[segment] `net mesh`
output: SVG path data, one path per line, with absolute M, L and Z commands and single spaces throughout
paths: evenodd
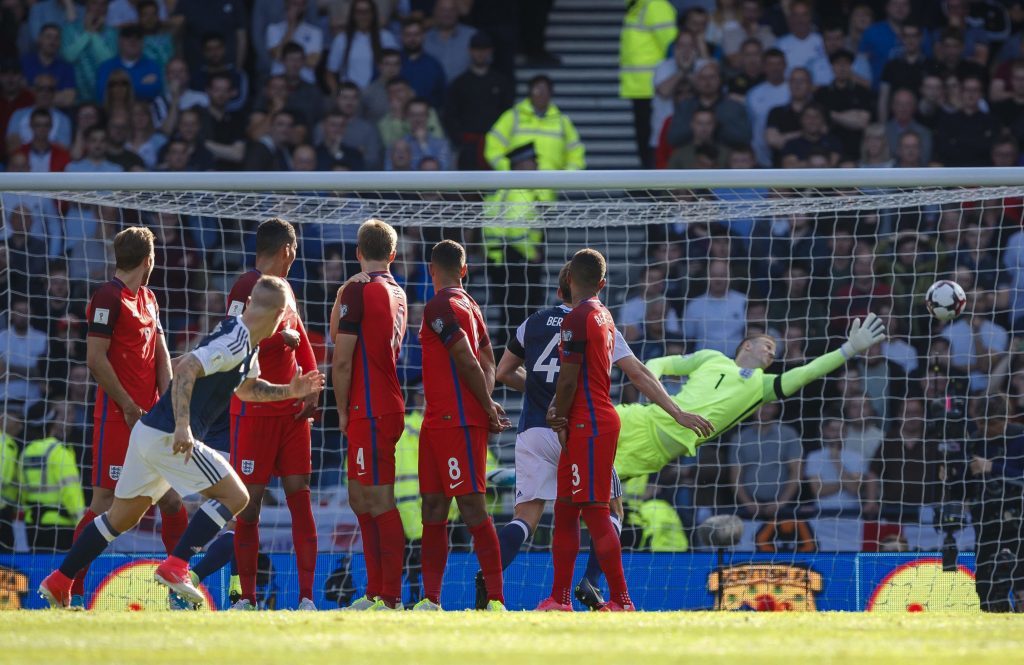
M 469 256 L 468 290 L 483 308 L 498 353 L 530 311 L 555 303 L 556 273 L 577 249 L 593 246 L 608 258 L 608 287 L 603 296 L 634 353 L 641 361 L 713 348 L 731 356 L 744 335 L 764 332 L 778 341 L 773 373 L 799 366 L 843 343 L 850 320 L 871 310 L 885 319 L 891 339 L 774 406 L 763 407 L 727 434 L 625 486 L 625 552 L 663 554 L 657 566 L 627 570 L 635 598 L 674 607 L 766 607 L 819 594 L 818 586 L 857 583 L 860 572 L 834 552 L 945 552 L 947 570 L 956 553 L 977 553 L 977 588 L 984 603 L 1013 603 L 1013 586 L 1021 580 L 1024 449 L 1024 385 L 1017 355 L 1024 304 L 1024 187 L 782 188 L 633 191 L 589 191 L 282 193 L 175 191 L 29 191 L 2 193 L 0 387 L 10 448 L 5 447 L 0 549 L 50 554 L 68 544 L 75 519 L 56 529 L 38 527 L 31 516 L 47 509 L 18 498 L 19 464 L 10 460 L 34 440 L 54 435 L 73 452 L 85 500 L 92 480 L 95 384 L 85 363 L 85 307 L 93 290 L 113 275 L 112 237 L 127 225 L 145 225 L 157 235 L 156 267 L 151 278 L 172 358 L 188 350 L 224 317 L 226 291 L 253 262 L 255 226 L 270 216 L 283 217 L 297 226 L 300 253 L 290 275 L 320 365 L 329 374 L 328 316 L 336 288 L 358 269 L 354 244 L 357 225 L 371 216 L 387 220 L 401 232 L 394 272 L 412 303 L 399 375 L 414 407 L 421 374 L 417 337 L 423 302 L 433 293 L 425 261 L 434 242 L 449 237 L 466 245 Z M 348 554 L 362 551 L 354 516 L 348 508 L 343 465 L 345 441 L 337 430 L 332 391 L 327 389 L 313 435 L 313 494 L 322 555 L 318 586 Z M 859 605 L 900 604 L 917 588 L 924 608 L 959 607 L 974 591 L 922 565 L 882 594 Z M 523 558 L 507 575 L 521 605 L 532 605 L 546 595 L 550 570 L 550 513 L 526 547 L 542 553 Z M 491 507 L 499 527 L 513 515 L 515 431 L 493 438 Z M 264 552 L 291 553 L 290 519 L 281 488 L 273 485 L 260 522 Z M 929 317 L 923 293 L 937 279 L 954 279 L 968 292 L 966 312 L 949 325 Z M 114 543 L 113 552 L 161 552 L 156 517 Z M 472 575 L 451 572 L 446 582 L 458 605 L 471 603 Z M 617 369 L 612 390 L 615 402 L 645 401 Z M 522 396 L 500 386 L 496 398 L 516 421 Z M 469 551 L 466 528 L 453 519 L 451 535 L 455 550 Z M 741 568 L 759 551 L 767 573 Z M 670 394 L 685 389 L 685 379 L 665 378 Z M 85 506 L 79 498 L 63 507 L 71 518 Z M 701 587 L 684 601 L 682 588 L 699 578 Z M 361 591 L 359 565 L 351 562 L 352 586 Z M 294 587 L 295 580 L 280 572 L 277 587 Z M 754 580 L 778 582 L 761 594 Z M 710 518 L 738 516 L 739 525 Z

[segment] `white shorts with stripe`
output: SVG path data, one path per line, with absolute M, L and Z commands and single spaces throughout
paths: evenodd
M 517 435 L 515 448 L 516 492 L 515 505 L 537 499 L 552 501 L 557 498 L 557 471 L 562 449 L 556 433 L 549 428 L 538 427 L 525 430 Z M 613 468 L 612 473 L 611 499 L 621 497 L 622 491 L 618 476 Z
M 116 498 L 128 499 L 147 495 L 154 504 L 172 487 L 182 496 L 198 493 L 207 489 L 228 475 L 237 476 L 231 466 L 219 452 L 197 441 L 193 449 L 191 460 L 185 465 L 184 455 L 173 453 L 174 436 L 137 421 L 131 433 L 123 467 L 114 491 Z

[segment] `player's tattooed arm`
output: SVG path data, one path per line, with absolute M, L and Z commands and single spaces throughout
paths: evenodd
M 242 400 L 248 402 L 263 402 L 278 401 L 288 399 L 301 399 L 312 393 L 316 393 L 323 389 L 326 377 L 316 369 L 304 374 L 298 372 L 289 384 L 272 384 L 262 379 L 256 378 L 247 378 L 236 391 L 236 395 Z
M 173 453 L 184 453 L 186 465 L 191 457 L 194 441 L 190 427 L 190 403 L 196 380 L 205 374 L 204 368 L 200 360 L 194 354 L 190 353 L 182 357 L 176 364 L 176 376 L 171 385 L 172 403 L 175 425 Z

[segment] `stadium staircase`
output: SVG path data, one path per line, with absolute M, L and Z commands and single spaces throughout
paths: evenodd
M 639 166 L 633 135 L 631 105 L 618 97 L 618 61 L 619 39 L 625 11 L 625 0 L 556 0 L 551 14 L 547 35 L 547 49 L 563 59 L 560 67 L 541 68 L 517 67 L 517 99 L 527 96 L 527 81 L 535 75 L 543 73 L 551 77 L 555 86 L 554 102 L 575 122 L 586 148 L 588 169 L 631 169 Z

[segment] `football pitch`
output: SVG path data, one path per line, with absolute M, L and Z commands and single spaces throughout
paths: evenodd
M 559 615 L 518 612 L 499 615 L 474 612 L 381 614 L 272 612 L 250 613 L 143 613 L 22 611 L 4 614 L 0 621 L 0 663 L 94 664 L 283 663 L 290 665 L 315 665 L 346 662 L 498 665 L 619 663 L 624 664 L 725 662 L 846 663 L 1019 663 L 1024 646 L 1024 622 L 1014 615 L 949 614 L 773 613 L 715 613 L 711 612 Z

